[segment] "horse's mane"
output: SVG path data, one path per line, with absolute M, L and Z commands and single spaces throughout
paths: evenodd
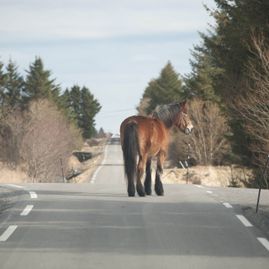
M 159 105 L 156 107 L 152 115 L 152 117 L 157 118 L 164 122 L 165 126 L 168 128 L 172 127 L 173 123 L 174 124 L 176 116 L 177 116 L 180 110 L 180 105 L 177 103 L 170 103 L 172 104 Z

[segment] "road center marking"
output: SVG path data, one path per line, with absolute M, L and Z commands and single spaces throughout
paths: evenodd
M 34 206 L 32 205 L 27 205 L 23 211 L 20 215 L 22 216 L 26 216 L 30 213 Z
M 236 215 L 237 218 L 242 222 L 244 226 L 249 227 L 253 227 L 253 225 L 242 215 Z
M 6 230 L 0 237 L 0 242 L 4 242 L 8 240 L 8 239 L 13 233 L 17 228 L 19 226 L 15 225 L 10 225 Z
M 30 191 L 29 194 L 30 194 L 30 198 L 33 199 L 37 199 L 37 195 L 36 192 L 34 192 Z
M 201 185 L 194 184 L 195 187 L 200 188 L 205 188 Z
M 269 251 L 269 241 L 265 238 L 259 237 L 257 238 L 260 243 Z
M 223 202 L 223 205 L 227 208 L 233 208 L 233 207 L 230 203 L 226 202 Z
M 211 191 L 205 191 L 209 194 L 213 194 L 213 192 Z

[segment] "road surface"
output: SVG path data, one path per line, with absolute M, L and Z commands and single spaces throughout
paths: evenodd
M 30 184 L 22 186 L 25 193 L 24 198 L 13 207 L 0 216 L 0 269 L 58 268 L 117 268 L 157 268 L 242 268 L 246 269 L 269 268 L 269 248 L 264 234 L 254 226 L 250 226 L 242 216 L 240 212 L 230 204 L 216 198 L 213 192 L 206 187 L 191 185 L 165 185 L 165 197 L 159 197 L 155 195 L 149 197 L 127 197 L 123 172 L 120 145 L 107 145 L 104 160 L 93 176 L 92 183 L 84 184 Z

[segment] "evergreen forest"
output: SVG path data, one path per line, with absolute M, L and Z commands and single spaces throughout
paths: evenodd
M 52 76 L 50 71 L 46 69 L 41 58 L 36 57 L 33 63 L 31 63 L 24 77 L 19 73 L 18 68 L 14 61 L 10 60 L 6 65 L 0 61 L 0 145 L 1 149 L 0 156 L 0 162 L 6 164 L 12 169 L 23 166 L 23 169 L 33 181 L 40 181 L 44 182 L 55 181 L 55 175 L 59 175 L 60 169 L 60 162 L 65 170 L 68 160 L 73 150 L 81 148 L 83 140 L 91 138 L 96 134 L 95 123 L 95 116 L 101 110 L 101 105 L 87 87 L 75 85 L 63 91 L 60 86 Z
M 176 72 L 170 61 L 161 70 L 159 77 L 150 81 L 146 87 L 137 109 L 140 114 L 148 115 L 159 104 L 175 102 L 187 99 L 189 104 L 189 112 L 195 127 L 194 134 L 188 139 L 175 132 L 170 153 L 172 159 L 176 163 L 181 159 L 185 159 L 188 150 L 198 164 L 207 165 L 226 165 L 236 164 L 250 167 L 256 171 L 257 178 L 261 178 L 261 173 L 268 157 L 269 151 L 269 8 L 269 0 L 215 0 L 216 8 L 210 9 L 205 6 L 209 15 L 214 18 L 215 24 L 208 26 L 208 32 L 200 33 L 200 45 L 194 45 L 190 61 L 191 67 L 191 72 L 183 76 Z M 260 183 L 255 179 L 251 186 L 256 186 Z M 262 185 L 268 188 L 268 179 Z

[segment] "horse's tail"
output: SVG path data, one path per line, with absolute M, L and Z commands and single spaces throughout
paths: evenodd
M 134 179 L 136 174 L 137 156 L 139 152 L 138 138 L 137 131 L 137 124 L 135 123 L 130 123 L 125 126 L 124 132 L 122 148 L 123 152 L 124 164 L 124 168 L 125 172 L 128 182 L 128 192 L 129 196 L 134 196 L 135 194 Z

